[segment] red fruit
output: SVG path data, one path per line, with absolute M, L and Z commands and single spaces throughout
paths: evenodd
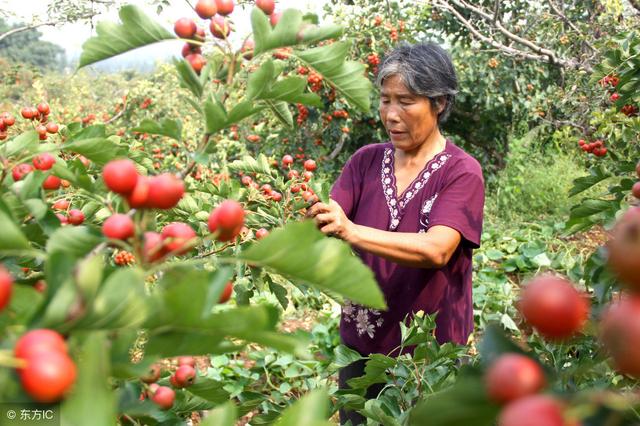
M 242 184 L 246 186 L 249 186 L 253 181 L 251 177 L 249 176 L 243 176 L 241 179 Z
M 9 127 L 14 125 L 15 123 L 15 117 L 8 113 L 5 113 L 3 117 L 3 121 L 5 125 Z
M 180 18 L 175 22 L 174 27 L 174 31 L 176 35 L 181 38 L 186 39 L 192 39 L 196 33 L 197 27 L 195 23 L 192 19 L 188 18 Z
M 600 339 L 608 353 L 612 358 L 615 368 L 622 373 L 638 378 L 640 377 L 640 299 L 635 295 L 611 304 L 604 313 L 600 325 Z
M 295 194 L 296 193 L 300 192 L 301 188 L 301 186 L 297 184 L 296 185 L 292 185 L 290 189 L 290 192 Z
M 198 0 L 197 5 L 196 3 L 195 9 L 196 13 L 203 19 L 208 19 L 214 16 L 217 12 L 217 6 L 215 0 Z
M 76 377 L 76 366 L 66 353 L 54 351 L 34 353 L 25 358 L 27 365 L 18 371 L 23 389 L 36 401 L 43 403 L 51 403 L 60 400 L 71 387 L 75 381 Z
M 70 203 L 68 200 L 64 199 L 60 199 L 53 204 L 53 208 L 57 210 L 65 210 L 69 207 Z
M 103 170 L 103 179 L 107 187 L 112 191 L 121 194 L 130 194 L 134 189 L 138 179 L 138 174 L 133 161 L 126 159 L 119 160 L 113 160 L 106 164 Z
M 216 2 L 217 10 L 218 14 L 225 16 L 230 14 L 233 12 L 234 8 L 234 4 L 233 0 L 215 0 Z
M 632 187 L 632 193 L 634 197 L 639 198 L 640 198 L 640 181 L 639 181 L 635 183 L 634 184 Z
M 579 146 L 581 147 L 585 145 L 586 144 L 585 140 L 581 139 L 578 142 Z
M 21 115 L 26 119 L 32 119 L 34 116 L 31 107 L 23 107 L 21 111 Z
M 225 303 L 229 300 L 232 294 L 233 290 L 233 284 L 230 280 L 226 285 L 222 292 L 220 296 L 219 301 L 220 304 Z
M 288 155 L 284 155 L 282 159 L 282 163 L 283 167 L 289 167 L 292 163 L 293 165 L 294 160 L 292 156 L 287 154 Z
M 300 174 L 297 170 L 293 169 L 289 170 L 287 175 L 289 179 L 294 179 L 299 177 L 300 175 Z
M 155 382 L 160 378 L 161 372 L 161 366 L 158 364 L 152 364 L 146 374 L 140 377 L 140 379 L 142 382 L 150 384 Z
M 11 298 L 13 287 L 13 278 L 9 272 L 0 264 L 0 312 L 9 304 Z
M 304 162 L 304 166 L 305 170 L 312 172 L 316 170 L 317 166 L 316 162 L 314 160 L 310 159 L 309 159 Z
M 309 171 L 305 171 L 304 173 L 303 171 L 303 177 L 304 181 L 308 182 L 313 176 L 313 173 Z
M 607 154 L 607 150 L 608 151 L 606 147 L 602 147 L 601 149 L 600 147 L 600 155 L 598 156 L 603 157 Z
M 59 220 L 61 224 L 67 224 L 68 222 L 68 218 L 62 214 L 58 213 L 56 213 L 56 215 Z
M 53 175 L 49 175 L 44 181 L 42 185 L 43 189 L 48 190 L 55 190 L 60 188 L 61 184 L 61 179 L 58 177 Z
M 272 14 L 275 9 L 275 1 L 273 0 L 256 0 L 256 6 L 262 10 L 265 14 L 270 15 Z
M 612 102 L 616 102 L 620 97 L 621 96 L 617 93 L 613 93 L 610 97 L 610 101 Z
M 168 387 L 164 386 L 159 386 L 156 390 L 151 398 L 154 403 L 158 405 L 161 409 L 166 410 L 170 409 L 173 406 L 175 398 L 175 394 L 174 390 Z
M 184 365 L 188 365 L 194 368 L 196 363 L 194 358 L 190 356 L 180 356 L 182 357 L 178 357 L 178 365 L 180 366 Z
M 264 194 L 268 195 L 272 193 L 272 188 L 270 184 L 263 184 L 260 189 Z
M 24 164 L 19 164 L 12 169 L 14 170 L 11 170 L 11 175 L 13 176 L 13 180 L 16 182 L 22 179 L 24 176 L 33 171 L 33 166 L 32 168 L 30 164 L 22 163 Z
M 50 113 L 50 109 L 49 105 L 45 102 L 42 102 L 37 105 L 37 111 L 42 114 L 44 115 L 48 115 Z
M 36 353 L 42 352 L 49 353 L 58 352 L 66 354 L 67 350 L 66 344 L 62 336 L 58 333 L 52 330 L 46 329 L 36 329 L 28 332 L 19 338 L 14 348 L 14 354 L 16 358 L 26 358 Z
M 244 223 L 245 212 L 241 204 L 233 200 L 225 200 L 211 212 L 208 221 L 208 225 L 210 232 L 214 233 L 218 232 L 217 240 L 220 241 L 226 242 L 234 239 L 240 232 Z
M 509 353 L 501 356 L 492 363 L 485 376 L 485 383 L 488 395 L 491 400 L 499 404 L 503 404 L 525 396 L 539 392 L 545 386 L 545 378 L 542 369 L 539 364 L 530 358 L 523 355 L 513 353 Z
M 56 123 L 50 122 L 46 124 L 46 131 L 49 133 L 54 134 L 58 132 L 59 128 L 59 127 Z
M 277 12 L 273 12 L 270 17 L 270 22 L 273 27 L 275 27 L 278 23 L 282 16 L 283 12 L 279 11 Z
M 71 209 L 68 213 L 68 223 L 75 225 L 79 225 L 83 223 L 85 218 L 83 213 L 79 210 L 75 209 Z
M 268 230 L 264 228 L 261 228 L 256 231 L 255 235 L 258 240 L 260 240 L 268 236 L 269 232 Z
M 634 292 L 640 291 L 640 267 L 638 267 L 638 259 L 640 259 L 640 207 L 633 207 L 617 222 L 611 234 L 611 237 L 607 243 L 608 255 L 608 264 L 621 283 Z
M 270 194 L 270 196 L 274 201 L 279 202 L 282 200 L 282 194 L 278 192 L 274 191 Z
M 201 48 L 198 46 L 193 46 L 186 42 L 182 49 L 182 53 L 181 51 L 182 56 L 186 58 L 188 56 L 192 54 L 198 53 L 201 54 Z
M 53 165 L 56 161 L 55 157 L 48 153 L 44 153 L 36 156 L 32 159 L 33 164 L 36 169 L 41 170 L 49 170 Z
M 586 152 L 589 152 L 589 146 L 590 145 L 586 144 L 582 146 L 581 149 Z
M 163 209 L 169 209 L 177 205 L 184 194 L 185 189 L 183 181 L 169 173 L 165 173 L 148 179 L 149 189 L 147 204 L 149 207 Z
M 255 46 L 253 39 L 247 39 L 243 44 L 241 50 L 242 53 L 243 51 L 243 57 L 248 60 L 251 60 L 253 57 L 253 53 Z
M 143 250 L 146 262 L 153 262 L 158 260 L 163 257 L 166 253 L 166 249 L 164 248 L 164 244 L 163 239 L 161 234 L 156 232 L 144 232 L 144 245 Z
M 193 249 L 194 247 L 190 245 L 197 236 L 194 230 L 187 224 L 180 222 L 173 222 L 163 228 L 161 235 L 164 241 L 164 245 L 169 252 L 176 255 L 183 254 Z
M 135 186 L 133 190 L 127 197 L 127 202 L 131 208 L 141 208 L 147 205 L 149 190 L 149 182 L 147 176 L 139 175 Z
M 192 68 L 196 73 L 196 74 L 200 74 L 200 73 L 206 62 L 205 58 L 200 54 L 198 53 L 192 53 L 194 54 L 189 54 L 185 59 L 189 62 Z
M 570 337 L 582 328 L 589 314 L 589 306 L 588 301 L 568 280 L 548 275 L 543 275 L 534 278 L 524 289 L 520 303 L 520 309 L 527 322 L 537 329 L 540 334 L 549 339 L 560 340 Z
M 304 201 L 311 204 L 315 204 L 318 200 L 318 197 L 312 192 L 307 190 L 302 193 L 302 197 Z
M 217 15 L 211 19 L 210 26 L 210 30 L 213 36 L 220 39 L 224 39 L 230 34 L 231 30 L 230 24 L 228 22 L 225 18 L 219 15 Z
M 515 400 L 504 408 L 500 414 L 498 420 L 498 426 L 565 426 L 562 408 L 559 402 L 549 396 L 541 395 L 533 395 Z
M 36 128 L 36 132 L 41 136 L 46 136 L 47 132 L 46 126 L 42 125 L 38 125 Z
M 135 231 L 135 227 L 132 218 L 125 214 L 114 214 L 105 220 L 102 226 L 102 231 L 106 238 L 121 240 L 125 240 L 133 236 Z
M 180 365 L 174 374 L 174 381 L 176 388 L 183 388 L 187 387 L 191 385 L 195 382 L 196 378 L 196 371 L 193 366 L 187 365 Z

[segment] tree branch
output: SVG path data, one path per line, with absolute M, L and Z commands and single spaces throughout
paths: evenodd
M 38 28 L 44 26 L 54 26 L 69 22 L 65 19 L 60 19 L 56 20 L 37 23 L 31 24 L 20 27 L 14 28 L 4 33 L 0 34 L 0 42 L 4 39 L 14 34 Z M 78 20 L 91 18 L 95 15 L 91 14 L 87 14 L 79 17 Z
M 569 20 L 563 12 L 559 9 L 554 0 L 547 0 L 551 8 L 565 23 L 581 37 L 584 39 L 584 43 L 594 52 L 598 51 L 590 42 L 586 40 L 586 38 L 582 32 Z

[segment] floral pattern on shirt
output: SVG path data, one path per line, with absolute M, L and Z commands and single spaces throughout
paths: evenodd
M 421 210 L 420 224 L 420 228 L 419 233 L 425 233 L 427 227 L 429 223 L 429 215 L 438 196 L 438 192 L 425 201 Z
M 342 308 L 342 317 L 345 322 L 349 323 L 353 321 L 355 323 L 357 332 L 359 336 L 366 334 L 373 340 L 377 328 L 381 327 L 384 322 L 382 318 L 378 318 L 381 314 L 380 310 L 371 309 L 355 304 L 347 300 Z
M 401 218 L 401 214 L 404 210 L 405 206 L 418 194 L 423 187 L 425 187 L 431 176 L 445 164 L 451 156 L 450 154 L 438 154 L 428 163 L 420 177 L 416 179 L 404 193 L 401 200 L 396 199 L 397 195 L 392 184 L 394 180 L 393 171 L 393 149 L 387 148 L 384 152 L 381 171 L 381 178 L 383 191 L 390 212 L 391 220 L 389 229 L 393 231 L 398 227 Z

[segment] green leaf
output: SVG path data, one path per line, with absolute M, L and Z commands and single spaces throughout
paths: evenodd
M 321 41 L 333 38 L 336 39 L 340 38 L 343 34 L 343 29 L 341 26 L 332 24 L 320 27 L 314 25 L 304 26 L 300 33 L 302 42 L 306 44 L 312 44 Z
M 117 24 L 106 22 L 97 23 L 96 31 L 97 35 L 87 40 L 83 45 L 83 49 L 80 59 L 79 68 L 120 54 L 128 51 L 160 41 L 173 39 L 176 37 L 163 27 L 146 16 L 140 8 L 132 5 L 126 5 L 121 8 L 119 14 L 122 24 Z
M 110 371 L 109 358 L 109 349 L 106 335 L 102 332 L 95 332 L 88 335 L 78 357 L 78 375 L 71 394 L 66 398 L 61 408 L 62 425 L 74 425 L 89 424 L 97 426 L 103 426 L 113 425 L 113 419 L 117 417 L 115 395 L 109 382 Z
M 337 239 L 326 237 L 318 230 L 312 221 L 288 223 L 284 228 L 273 231 L 269 236 L 257 243 L 241 254 L 240 258 L 257 265 L 267 267 L 296 280 L 300 280 L 320 289 L 337 293 L 357 303 L 380 309 L 386 309 L 386 303 L 371 270 L 363 264 L 361 260 L 352 254 L 349 245 Z
M 303 93 L 307 85 L 306 79 L 299 77 L 290 77 L 278 81 L 258 96 L 259 99 L 270 99 L 278 101 L 285 101 L 289 103 L 301 103 L 322 108 L 323 104 L 321 98 L 314 93 Z
M 574 180 L 573 185 L 569 193 L 569 197 L 573 196 L 588 189 L 593 186 L 612 175 L 608 174 L 600 164 L 599 166 L 590 168 L 590 176 L 581 177 Z
M 38 134 L 33 129 L 20 134 L 6 143 L 3 156 L 8 158 L 14 156 L 19 153 L 23 155 L 27 155 L 36 151 L 38 147 L 39 141 Z
M 145 320 L 149 310 L 144 291 L 144 278 L 142 272 L 135 268 L 117 269 L 110 275 L 102 285 L 97 296 L 90 307 L 88 314 L 75 327 L 89 329 L 108 329 L 133 328 L 142 324 Z
M 133 131 L 150 134 L 167 136 L 181 142 L 182 136 L 182 123 L 178 120 L 166 119 L 162 119 L 159 123 L 149 119 L 144 119 L 140 125 L 132 130 Z
M 343 41 L 312 49 L 301 51 L 297 50 L 293 53 L 297 58 L 320 73 L 326 81 L 336 88 L 351 104 L 365 112 L 370 112 L 370 95 L 373 89 L 372 85 L 368 78 L 364 75 L 364 65 L 358 62 L 352 61 L 345 61 L 349 50 L 349 43 Z
M 201 98 L 203 93 L 204 87 L 200 79 L 188 62 L 185 60 L 175 60 L 174 64 L 177 70 L 180 81 L 181 86 L 188 89 L 197 99 Z
M 201 426 L 234 426 L 238 417 L 238 411 L 236 406 L 231 400 L 226 403 L 208 412 L 208 414 L 204 420 L 201 424 Z
M 271 28 L 268 17 L 258 8 L 254 8 L 251 15 L 251 19 L 255 43 L 254 54 L 256 56 L 266 51 L 281 47 L 292 46 L 298 43 L 297 34 L 301 27 L 302 23 L 302 13 L 295 9 L 286 9 L 275 28 Z
M 112 140 L 107 138 L 91 138 L 87 139 L 74 140 L 62 146 L 63 150 L 77 153 L 84 156 L 101 166 L 105 164 L 109 161 L 121 155 L 121 150 L 119 145 Z
M 275 422 L 275 426 L 328 426 L 333 424 L 327 421 L 328 415 L 329 400 L 325 389 L 317 389 L 312 391 L 294 403 L 283 412 L 280 418 Z
M 229 393 L 224 389 L 225 383 L 221 382 L 205 377 L 197 377 L 195 383 L 188 388 L 189 392 L 207 401 L 219 404 L 229 400 Z
M 216 133 L 227 126 L 227 114 L 225 110 L 223 105 L 216 99 L 214 97 L 210 97 L 205 103 L 204 108 L 205 114 L 206 130 L 208 134 L 212 134 Z
M 392 358 L 381 354 L 371 354 L 366 362 L 363 376 L 350 379 L 347 383 L 352 389 L 367 388 L 372 385 L 378 383 L 386 383 L 386 371 L 394 367 L 397 362 L 396 358 Z
M 228 165 L 229 169 L 233 171 L 254 172 L 276 177 L 277 173 L 271 166 L 267 158 L 264 154 L 259 154 L 258 158 L 256 159 L 252 157 L 246 156 L 239 160 L 236 160 L 232 163 Z
M 264 106 L 259 105 L 255 105 L 250 101 L 243 101 L 234 106 L 232 110 L 229 113 L 227 119 L 227 125 L 233 124 L 239 122 L 244 119 L 263 110 Z
M 85 259 L 78 263 L 75 278 L 76 283 L 78 288 L 81 292 L 85 300 L 93 300 L 99 288 L 102 281 L 104 269 L 104 261 L 101 254 L 96 254 Z
M 428 396 L 426 400 L 418 404 L 411 412 L 409 424 L 417 426 L 427 425 L 434 426 L 493 426 L 500 408 L 487 399 L 484 383 L 481 374 L 477 373 L 472 376 L 459 378 L 454 386 L 444 391 Z
M 20 228 L 12 219 L 8 214 L 1 210 L 0 211 L 0 228 L 3 232 L 0 232 L 0 251 L 21 250 L 27 250 L 31 248 L 29 242 L 22 232 Z
M 273 60 L 269 59 L 263 63 L 261 67 L 253 73 L 249 75 L 246 95 L 248 99 L 254 99 L 258 97 L 269 87 L 276 76 L 276 71 L 274 65 Z
M 358 360 L 363 359 L 362 355 L 356 351 L 347 347 L 347 346 L 340 344 L 334 350 L 334 357 L 333 364 L 340 368 L 345 367 L 349 365 Z
M 64 252 L 76 257 L 80 257 L 86 254 L 98 244 L 102 241 L 102 237 L 99 233 L 91 232 L 86 226 L 78 226 L 76 227 L 62 227 L 55 231 L 48 241 L 46 248 L 49 253 L 56 251 Z
M 286 126 L 293 128 L 293 117 L 289 108 L 287 102 L 274 102 L 270 100 L 263 100 L 266 104 L 272 111 L 277 118 Z

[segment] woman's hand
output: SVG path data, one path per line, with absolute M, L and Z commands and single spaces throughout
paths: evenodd
M 328 204 L 320 202 L 315 204 L 307 210 L 306 217 L 314 219 L 321 231 L 325 234 L 337 237 L 348 242 L 353 237 L 355 230 L 355 225 L 346 216 L 340 205 L 335 200 L 330 200 Z

